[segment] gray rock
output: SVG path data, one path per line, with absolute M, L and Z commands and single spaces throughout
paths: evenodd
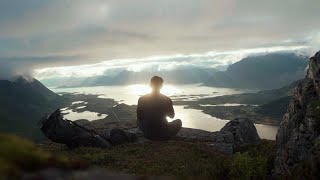
M 234 147 L 234 142 L 233 135 L 229 132 L 224 132 L 220 131 L 214 132 L 210 132 L 202 130 L 196 129 L 186 128 L 182 128 L 181 130 L 176 136 L 177 139 L 182 139 L 192 141 L 197 141 L 208 142 L 209 145 L 218 152 L 219 152 L 228 156 L 232 156 Z
M 117 145 L 126 143 L 130 142 L 134 142 L 137 141 L 138 137 L 135 133 L 133 133 L 127 132 L 123 130 L 118 128 L 115 128 L 111 130 L 110 135 L 110 140 L 113 145 Z
M 233 150 L 234 142 L 233 135 L 229 132 L 211 132 L 203 130 L 190 128 L 182 128 L 179 132 L 173 139 L 174 140 L 196 141 L 197 142 L 205 142 L 218 152 L 219 152 L 228 156 L 230 156 L 233 154 Z M 132 128 L 134 129 L 126 130 L 126 131 L 137 135 L 138 138 L 138 142 L 143 143 L 149 141 L 151 141 L 145 138 L 144 139 L 143 132 L 138 128 Z
M 254 125 L 252 121 L 246 118 L 238 118 L 228 122 L 221 130 L 221 132 L 229 132 L 233 135 L 234 143 L 234 147 L 237 148 L 243 145 L 256 143 L 260 142 L 260 138 Z
M 287 112 L 284 116 L 276 137 L 277 149 L 277 153 L 275 161 L 274 175 L 278 175 L 291 174 L 292 170 L 301 162 L 307 160 L 312 162 L 316 154 L 319 154 L 319 150 L 317 150 L 317 146 L 320 132 L 320 84 L 320 51 L 314 57 L 310 58 L 309 67 L 306 78 L 297 86 L 294 92 L 293 97 L 289 105 Z
M 188 140 L 193 141 L 202 141 L 211 142 L 217 140 L 219 140 L 225 138 L 225 136 L 220 134 L 219 132 L 211 132 L 203 130 L 190 128 L 182 128 L 178 133 L 175 138 L 178 139 Z
M 58 143 L 65 144 L 69 147 L 72 148 L 80 146 L 89 146 L 96 147 L 107 148 L 111 146 L 109 142 L 105 139 L 95 132 L 77 124 L 74 122 L 65 119 L 64 120 L 59 108 L 54 113 L 43 118 L 41 120 L 38 124 L 43 133 L 47 137 L 52 141 Z
M 260 142 L 260 139 L 254 125 L 251 120 L 240 118 L 242 119 L 236 119 L 227 123 L 225 127 L 220 131 L 215 132 L 211 132 L 203 130 L 190 128 L 182 128 L 177 134 L 174 138 L 174 140 L 181 140 L 190 141 L 205 142 L 213 148 L 218 152 L 222 153 L 228 156 L 232 155 L 234 151 L 234 148 L 243 145 Z M 134 128 L 126 131 L 137 135 L 138 139 L 138 142 L 144 142 L 149 141 L 143 137 L 143 132 L 138 128 Z
M 70 147 L 84 146 L 103 147 L 110 147 L 111 145 L 116 145 L 131 142 L 136 142 L 143 143 L 149 141 L 148 139 L 144 138 L 143 132 L 138 128 L 126 130 L 115 128 L 106 128 L 106 130 L 102 131 L 98 134 L 93 130 L 88 129 L 89 126 L 84 127 L 74 122 L 63 119 L 59 109 L 53 114 L 42 119 L 39 123 L 41 129 L 46 136 L 52 141 L 65 144 Z M 218 152 L 231 156 L 233 153 L 235 147 L 245 144 L 254 143 L 260 140 L 257 134 L 255 127 L 251 121 L 247 119 L 237 119 L 228 123 L 221 131 L 215 132 L 210 132 L 198 129 L 186 128 L 182 128 L 180 132 L 172 139 L 177 140 L 183 140 L 190 141 L 205 142 Z
M 152 141 L 144 137 L 143 132 L 138 128 L 131 128 L 133 129 L 124 130 L 124 131 L 129 138 L 130 136 L 131 141 L 129 142 L 133 142 L 142 143 Z

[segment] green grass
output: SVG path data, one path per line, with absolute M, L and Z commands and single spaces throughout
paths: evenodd
M 208 176 L 221 179 L 258 179 L 267 179 L 271 172 L 274 153 L 274 141 L 264 141 L 260 143 L 243 147 L 238 150 L 233 157 L 227 157 L 218 153 L 205 143 L 195 142 L 178 141 L 160 142 L 134 143 L 117 146 L 110 149 L 106 149 L 82 147 L 71 150 L 60 144 L 48 144 L 36 145 L 27 140 L 14 135 L 0 135 L 0 177 L 10 177 L 10 179 L 18 179 L 25 172 L 31 172 L 49 167 L 55 167 L 68 170 L 83 168 L 87 168 L 89 164 L 92 166 L 97 166 L 111 171 L 131 174 L 135 175 L 166 176 Z
M 187 142 L 157 142 L 153 143 L 137 144 L 128 144 L 115 147 L 109 150 L 94 148 L 85 148 L 83 147 L 72 150 L 63 149 L 63 154 L 71 157 L 84 159 L 95 165 L 115 171 L 119 171 L 137 175 L 168 175 L 191 176 L 211 176 L 222 177 L 226 175 L 228 167 L 231 161 L 222 155 L 216 153 L 209 147 L 203 144 Z M 58 148 L 54 148 L 52 152 L 56 152 L 61 153 L 58 146 Z
M 34 171 L 48 167 L 55 167 L 65 169 L 69 169 L 85 167 L 87 165 L 81 161 L 71 161 L 65 156 L 57 155 L 53 155 L 42 150 L 38 148 L 35 144 L 28 140 L 17 136 L 16 135 L 0 134 L 0 177 L 10 177 L 10 179 L 19 179 L 23 172 L 30 172 Z
M 55 145 L 50 145 L 40 146 L 44 150 L 70 157 L 70 158 L 81 159 L 88 161 L 93 165 L 109 169 L 109 170 L 137 175 L 150 175 L 201 176 L 209 176 L 217 178 L 244 179 L 253 178 L 266 179 L 270 174 L 271 169 L 269 166 L 273 159 L 273 155 L 274 145 L 274 141 L 262 141 L 261 143 L 244 147 L 237 152 L 233 158 L 229 158 L 215 151 L 207 145 L 203 143 L 176 141 L 171 141 L 167 142 L 153 142 L 141 144 L 128 144 L 115 147 L 108 150 L 104 149 L 80 147 L 69 151 L 67 148 Z

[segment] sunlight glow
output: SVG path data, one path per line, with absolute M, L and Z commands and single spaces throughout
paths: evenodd
M 142 96 L 141 95 L 147 94 L 151 92 L 151 89 L 149 85 L 143 84 L 135 84 L 137 85 L 133 85 L 129 86 L 129 90 L 131 94 Z M 165 95 L 170 96 L 180 92 L 174 85 L 163 85 L 165 86 L 161 89 L 161 93 L 163 93 Z
M 133 85 L 129 86 L 129 89 L 130 93 L 134 94 L 135 95 L 143 95 L 151 92 L 151 88 L 149 86 L 140 84 L 135 84 L 137 85 Z
M 116 71 L 114 70 L 126 70 L 130 71 L 139 72 L 149 70 L 155 70 L 160 71 L 167 70 L 171 70 L 180 66 L 189 66 L 194 67 L 194 62 L 201 67 L 211 67 L 226 66 L 236 62 L 250 55 L 257 54 L 261 54 L 275 52 L 288 51 L 292 51 L 296 53 L 302 53 L 309 47 L 305 46 L 274 46 L 276 47 L 264 48 L 243 49 L 235 51 L 227 51 L 221 52 L 215 51 L 211 51 L 201 54 L 178 54 L 169 56 L 151 56 L 143 58 L 119 59 L 115 59 L 105 60 L 98 63 L 78 65 L 73 66 L 51 67 L 36 69 L 34 72 L 34 77 L 41 80 L 46 78 L 67 77 L 87 77 L 105 75 L 113 75 Z

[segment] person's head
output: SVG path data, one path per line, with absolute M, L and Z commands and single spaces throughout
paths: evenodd
M 163 79 L 161 77 L 157 76 L 153 76 L 151 79 L 151 81 L 150 85 L 152 89 L 152 92 L 157 93 L 159 93 L 163 85 Z

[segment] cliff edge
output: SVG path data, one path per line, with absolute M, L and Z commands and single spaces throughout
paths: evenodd
M 292 175 L 293 171 L 307 161 L 310 166 L 311 173 L 320 167 L 316 160 L 320 155 L 320 81 L 320 51 L 314 55 L 316 56 L 310 58 L 308 71 L 305 78 L 296 88 L 293 95 L 293 99 L 291 101 L 278 131 L 276 139 L 277 148 L 277 152 L 275 160 L 274 175 Z

